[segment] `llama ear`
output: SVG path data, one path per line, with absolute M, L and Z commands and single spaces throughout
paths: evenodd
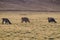
M 49 17 L 48 18 L 49 20 Z

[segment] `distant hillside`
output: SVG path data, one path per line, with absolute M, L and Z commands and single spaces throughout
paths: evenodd
M 60 11 L 60 0 L 0 0 L 0 10 L 34 10 L 37 11 L 35 10 L 40 11 Z

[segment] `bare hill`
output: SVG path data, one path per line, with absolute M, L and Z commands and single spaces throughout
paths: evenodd
M 34 10 L 37 11 L 35 10 L 40 11 L 60 11 L 60 0 L 0 0 L 0 10 Z

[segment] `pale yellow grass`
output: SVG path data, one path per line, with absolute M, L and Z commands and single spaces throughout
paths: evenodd
M 60 12 L 14 12 L 16 11 L 12 12 L 11 11 L 9 12 L 0 12 L 0 36 L 0 40 L 49 40 L 49 38 L 54 38 L 54 40 L 60 40 Z M 8 18 L 12 23 L 12 25 L 2 24 L 1 22 L 2 22 L 1 18 Z M 21 17 L 28 17 L 30 21 L 30 23 L 21 23 Z M 48 23 L 47 17 L 48 19 L 48 17 L 52 17 L 56 19 L 57 23 Z

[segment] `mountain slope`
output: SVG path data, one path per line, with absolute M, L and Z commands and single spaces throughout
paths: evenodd
M 0 10 L 33 10 L 46 11 L 60 11 L 60 1 L 58 0 L 59 1 L 52 0 L 54 1 L 48 0 L 0 0 Z

